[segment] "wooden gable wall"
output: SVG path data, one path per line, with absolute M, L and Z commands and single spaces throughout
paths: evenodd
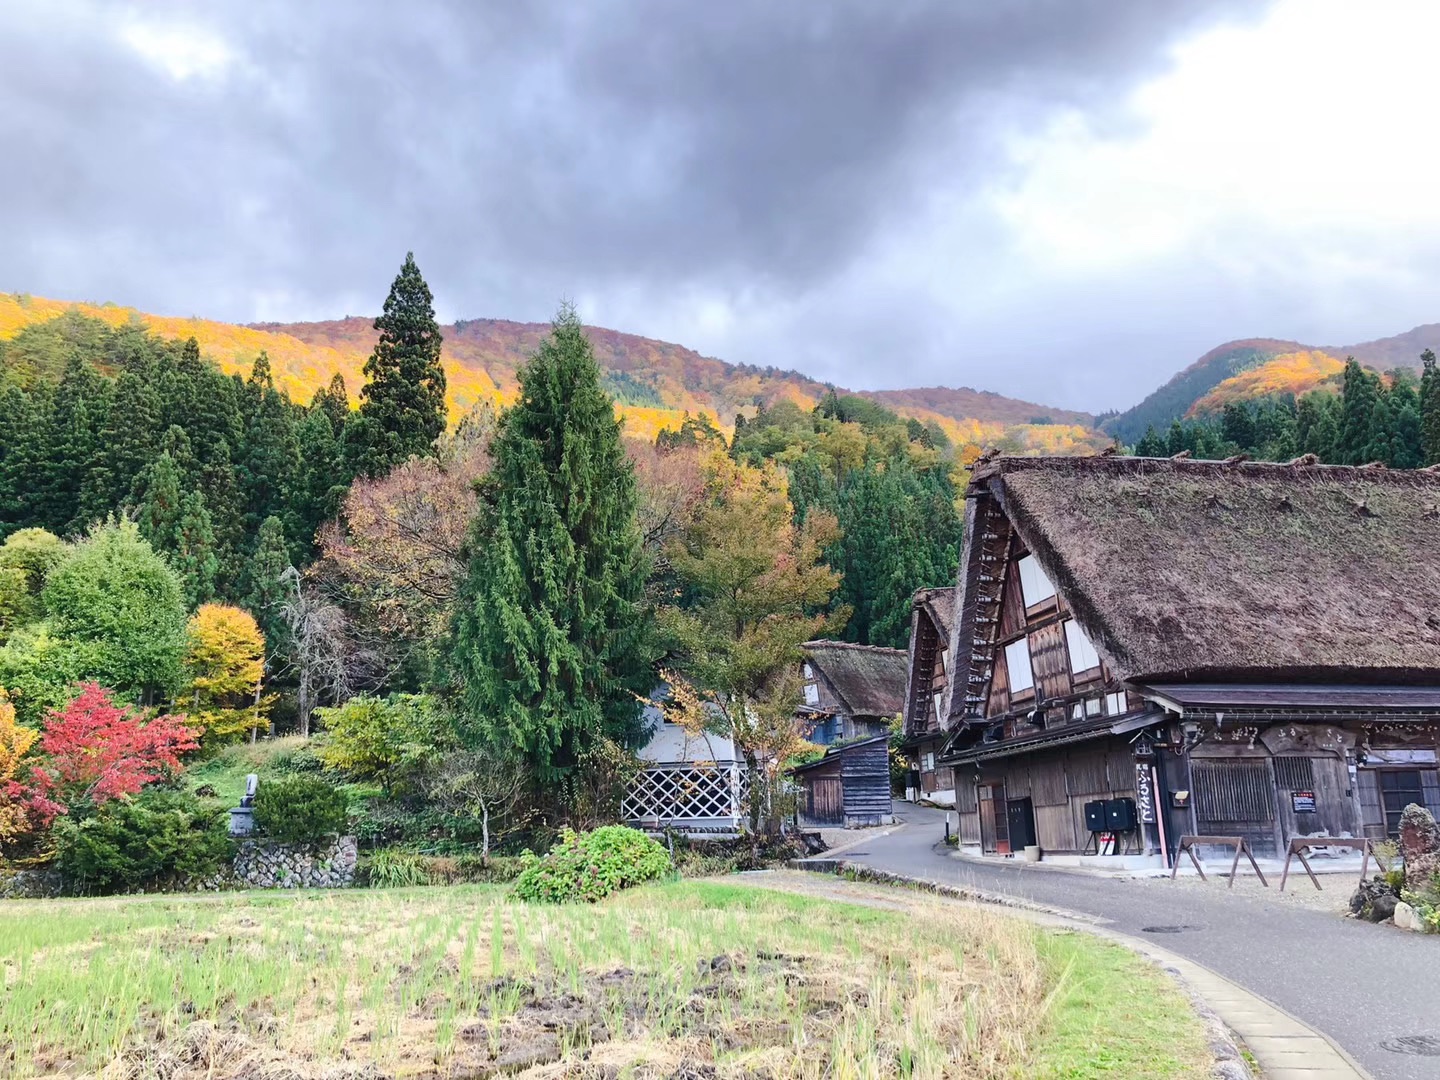
M 1061 595 L 1026 608 L 1018 563 L 1027 552 L 1015 539 L 1010 546 L 1001 607 L 1000 625 L 991 680 L 987 693 L 986 716 L 1001 716 L 1026 708 L 1038 701 L 1072 698 L 1076 695 L 1091 693 L 1102 695 L 1120 689 L 1103 665 L 1078 672 L 1073 671 L 1064 623 L 1072 616 Z M 1030 656 L 1034 689 L 1012 694 L 1005 647 L 1022 636 L 1026 638 Z M 1127 699 L 1127 707 L 1139 707 L 1138 699 Z M 1055 722 L 1065 722 L 1057 716 Z

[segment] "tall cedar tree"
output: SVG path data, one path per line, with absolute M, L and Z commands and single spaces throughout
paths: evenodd
M 446 427 L 446 379 L 441 361 L 442 338 L 434 315 L 432 295 L 410 252 L 407 257 L 386 298 L 382 315 L 373 322 L 380 337 L 363 370 L 368 380 L 361 392 L 360 414 L 370 429 L 370 442 L 360 466 L 367 475 L 380 475 L 414 455 L 428 454 L 434 441 Z
M 1424 461 L 1427 465 L 1440 462 L 1440 377 L 1435 354 L 1432 350 L 1426 349 L 1421 356 L 1423 370 L 1419 394 L 1424 453 Z
M 276 658 L 288 649 L 289 644 L 281 605 L 288 592 L 282 578 L 291 566 L 283 523 L 278 517 L 271 516 L 262 523 L 257 536 L 256 548 L 247 568 L 244 584 L 245 592 L 243 606 L 256 619 L 267 644 L 267 665 L 274 669 Z
M 641 735 L 637 694 L 651 689 L 647 658 L 648 616 L 641 602 L 645 574 L 636 515 L 637 496 L 632 466 L 625 453 L 611 398 L 600 387 L 600 370 L 574 310 L 562 307 L 548 336 L 519 374 L 520 395 L 501 421 L 492 449 L 494 468 L 480 488 L 480 500 L 471 534 L 468 573 L 457 603 L 451 664 L 461 686 L 465 711 L 478 736 L 494 744 L 519 747 L 543 783 L 567 777 L 602 738 L 633 746 Z

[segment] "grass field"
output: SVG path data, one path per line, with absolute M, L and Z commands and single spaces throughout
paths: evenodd
M 1084 935 L 1057 934 L 1002 915 L 907 897 L 867 907 L 719 882 L 684 882 L 637 890 L 595 907 L 540 908 L 513 903 L 498 889 L 485 886 L 314 894 L 244 894 L 17 902 L 0 906 L 0 1075 L 102 1077 L 108 1080 L 333 1080 L 388 1077 L 889 1077 L 1202 1077 L 1209 1063 L 1201 1027 L 1172 983 L 1127 952 Z

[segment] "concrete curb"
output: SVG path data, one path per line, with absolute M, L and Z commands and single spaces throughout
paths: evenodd
M 1199 964 L 1145 940 L 1109 929 L 1099 920 L 1073 911 L 1036 904 L 1006 895 L 965 888 L 881 870 L 840 859 L 792 860 L 791 869 L 837 874 L 850 880 L 911 888 L 952 899 L 1001 906 L 1040 923 L 1088 932 L 1123 946 L 1149 959 L 1178 982 L 1206 1025 L 1216 1062 L 1213 1074 L 1218 1080 L 1251 1080 L 1252 1075 L 1236 1042 L 1243 1044 L 1258 1063 L 1266 1080 L 1374 1080 L 1370 1073 L 1330 1039 L 1263 998 Z

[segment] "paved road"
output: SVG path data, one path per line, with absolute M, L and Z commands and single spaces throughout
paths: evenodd
M 876 836 L 839 857 L 881 869 L 1018 897 L 1106 919 L 1114 929 L 1144 938 L 1147 925 L 1186 925 L 1200 928 L 1154 938 L 1157 942 L 1241 984 L 1333 1038 L 1379 1080 L 1440 1080 L 1440 1056 L 1401 1054 L 1382 1048 L 1383 1040 L 1424 1034 L 1440 1041 L 1440 936 L 1422 936 L 1339 918 L 1333 914 L 1241 898 L 1222 888 L 1169 888 L 1002 862 L 981 864 L 956 858 L 937 846 L 943 838 L 943 813 L 898 802 L 895 815 L 906 825 L 887 836 Z

